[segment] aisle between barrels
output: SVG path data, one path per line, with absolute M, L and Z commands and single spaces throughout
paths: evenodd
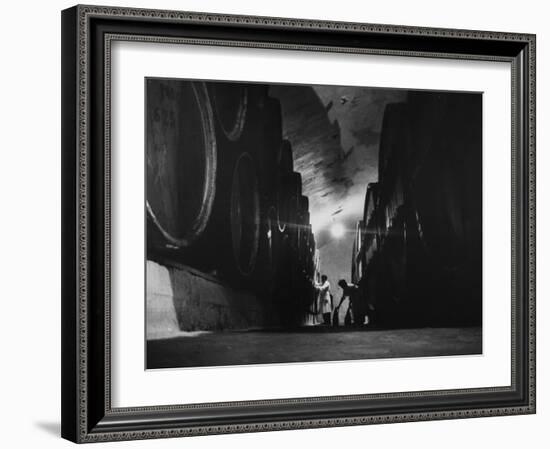
M 482 333 L 480 327 L 458 328 L 384 329 L 313 326 L 307 326 L 294 331 L 258 330 L 243 331 L 190 333 L 175 338 L 151 340 L 147 342 L 148 369 L 174 367 L 215 366 L 276 363 L 353 360 L 383 358 L 427 357 L 474 354 L 480 354 L 482 349 Z

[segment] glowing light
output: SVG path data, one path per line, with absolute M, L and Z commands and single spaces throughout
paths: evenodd
M 331 230 L 331 235 L 335 238 L 340 238 L 344 235 L 345 231 L 345 230 L 344 226 L 340 223 L 334 223 L 331 227 L 330 232 Z

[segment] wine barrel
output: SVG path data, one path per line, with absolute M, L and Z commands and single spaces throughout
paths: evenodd
M 277 212 L 275 207 L 271 206 L 268 210 L 267 217 L 267 242 L 268 254 L 267 262 L 269 271 L 272 275 L 276 273 L 279 262 L 279 258 L 281 247 L 281 237 L 277 222 Z
M 307 251 L 307 255 L 308 263 L 313 263 L 313 258 L 315 250 L 315 246 L 314 237 L 311 224 L 308 224 L 307 227 L 306 243 Z
M 387 230 L 391 227 L 393 221 L 396 217 L 398 209 L 404 204 L 405 200 L 404 181 L 400 172 L 395 177 L 394 182 L 389 185 L 382 202 L 381 202 L 380 206 L 384 211 L 385 222 L 386 222 L 385 226 Z
M 257 174 L 252 157 L 247 153 L 242 153 L 236 162 L 233 174 L 230 203 L 230 223 L 233 259 L 236 268 L 241 275 L 248 276 L 254 271 L 258 251 L 260 227 L 260 205 Z
M 409 183 L 408 162 L 408 156 L 412 146 L 411 141 L 410 118 L 409 109 L 406 103 L 387 104 L 384 114 L 379 154 L 379 173 L 378 204 L 381 236 L 381 240 L 384 239 L 397 213 L 398 208 L 405 203 L 405 197 Z
M 258 126 L 256 133 L 258 135 L 253 144 L 259 171 L 260 188 L 263 195 L 271 200 L 275 198 L 276 194 L 277 180 L 277 170 L 280 154 L 280 150 L 283 140 L 281 104 L 279 100 L 271 97 L 266 97 L 261 108 L 258 112 L 260 116 L 258 125 L 254 124 L 254 126 Z
M 278 156 L 277 163 L 280 171 L 285 174 L 290 173 L 294 171 L 293 158 L 293 153 L 291 145 L 289 141 L 286 139 L 282 141 L 278 151 Z
M 321 278 L 321 268 L 320 253 L 319 249 L 315 249 L 314 258 L 314 264 L 315 280 L 316 282 L 320 282 Z
M 276 281 L 276 276 L 278 269 L 282 243 L 282 235 L 279 230 L 277 224 L 277 212 L 275 206 L 271 205 L 266 205 L 265 202 L 260 206 L 262 207 L 260 233 L 260 237 L 258 255 L 258 270 L 254 277 L 255 280 L 263 289 L 271 287 L 268 284 Z
M 246 84 L 231 82 L 209 82 L 208 85 L 212 98 L 215 115 L 226 138 L 232 141 L 237 141 L 241 137 L 246 121 L 248 109 L 248 89 Z
M 355 236 L 352 247 L 351 280 L 352 283 L 357 284 L 361 279 L 363 272 L 363 256 L 364 252 L 363 243 L 363 239 L 365 234 L 364 223 L 361 219 L 356 224 Z
M 410 125 L 408 104 L 404 103 L 391 103 L 386 105 L 384 112 L 380 139 L 378 169 L 378 180 L 382 187 L 393 182 L 392 175 L 396 175 L 400 170 L 405 171 L 407 168 L 407 155 L 409 151 L 410 143 L 410 134 L 409 129 Z
M 298 245 L 300 217 L 299 218 L 300 208 L 300 198 L 302 195 L 302 184 L 301 173 L 293 172 L 284 177 L 283 183 L 284 197 L 283 195 L 284 207 L 288 212 L 288 218 L 285 232 L 290 236 L 290 244 L 293 250 L 296 250 Z
M 429 153 L 433 147 L 438 134 L 442 131 L 445 132 L 439 124 L 446 122 L 449 109 L 449 101 L 451 101 L 453 96 L 461 96 L 465 93 L 438 92 L 416 91 L 410 91 L 407 96 L 407 101 L 409 105 L 410 111 L 415 111 L 409 115 L 411 139 L 413 143 L 409 148 L 409 171 L 411 179 L 418 176 L 418 170 L 429 155 Z
M 314 275 L 313 254 L 311 252 L 309 246 L 308 248 L 307 255 L 308 255 L 305 266 L 305 271 L 307 278 L 311 281 L 313 281 L 314 277 Z
M 376 299 L 378 315 L 381 320 L 391 324 L 440 325 L 475 324 L 481 321 L 481 118 L 481 96 L 451 93 L 417 93 L 409 95 L 409 108 L 416 113 L 407 115 L 405 105 L 388 105 L 384 119 L 380 148 L 380 167 L 377 202 L 370 217 L 369 190 L 365 202 L 364 218 L 370 231 L 374 217 L 378 223 L 378 239 L 373 239 L 366 249 L 365 256 L 366 290 Z
M 358 279 L 357 272 L 357 264 L 356 262 L 358 249 L 357 246 L 357 226 L 356 229 L 356 234 L 353 240 L 352 246 L 351 257 L 351 282 L 355 284 L 356 283 Z
M 316 248 L 316 244 L 314 235 L 312 231 L 311 224 L 309 228 L 310 230 L 308 237 L 308 244 L 309 256 L 313 264 Z
M 288 189 L 286 183 L 289 174 L 293 173 L 293 156 L 291 144 L 288 140 L 283 140 L 279 148 L 277 168 L 278 173 L 277 177 L 276 194 L 277 210 L 278 216 L 277 220 L 280 232 L 284 232 L 289 221 L 289 214 Z
M 165 245 L 180 248 L 189 247 L 203 232 L 208 222 L 216 192 L 217 148 L 214 130 L 214 121 L 208 93 L 203 82 L 179 82 L 157 79 L 148 79 L 146 96 L 147 106 L 147 132 L 146 146 L 147 182 L 146 207 L 150 220 L 163 237 Z
M 447 94 L 443 96 L 445 107 L 440 107 L 438 111 L 443 118 L 437 123 L 437 130 L 431 130 L 429 123 L 418 123 L 423 133 L 416 129 L 417 134 L 431 133 L 433 137 L 422 161 L 416 164 L 416 172 L 411 184 L 412 200 L 420 234 L 425 247 L 441 266 L 455 270 L 458 265 L 471 263 L 480 259 L 482 215 L 481 210 L 481 154 L 481 98 L 477 96 Z
M 298 208 L 298 217 L 297 215 L 298 226 L 297 230 L 299 234 L 298 237 L 299 240 L 304 240 L 304 243 L 307 243 L 305 238 L 307 233 L 307 229 L 306 228 L 309 223 L 310 219 L 309 208 L 309 201 L 308 196 L 300 195 L 298 202 L 299 203 Z
M 300 209 L 304 215 L 309 212 L 309 199 L 307 196 L 303 195 L 301 195 L 299 199 L 300 203 Z M 309 216 L 308 214 L 307 221 L 305 224 L 309 224 Z
M 395 311 L 395 317 L 396 323 L 404 324 L 408 319 L 413 321 L 418 318 L 418 313 L 424 298 L 411 295 L 408 287 L 410 286 L 409 279 L 410 272 L 407 269 L 407 231 L 406 210 L 404 206 L 399 206 L 389 228 L 384 250 L 384 258 L 385 262 L 384 267 L 385 272 L 381 274 L 386 281 L 388 298 L 385 299 L 396 303 L 393 307 Z
M 308 243 L 309 238 L 308 236 L 311 231 L 311 226 L 309 223 L 309 212 L 305 212 L 300 223 L 298 228 L 299 232 L 298 240 L 299 244 L 299 258 L 300 264 L 303 268 L 307 265 L 308 249 Z
M 363 220 L 366 226 L 374 218 L 374 213 L 376 208 L 378 197 L 378 189 L 379 183 L 368 183 L 366 191 L 364 205 Z

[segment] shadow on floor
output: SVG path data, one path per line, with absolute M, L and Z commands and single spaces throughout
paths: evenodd
M 37 422 L 36 421 L 35 426 L 45 432 L 51 435 L 58 436 L 62 435 L 61 434 L 61 426 L 59 422 Z

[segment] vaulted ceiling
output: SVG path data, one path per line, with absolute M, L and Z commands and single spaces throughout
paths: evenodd
M 330 242 L 330 233 L 326 231 L 335 222 L 342 223 L 350 231 L 354 230 L 356 221 L 362 217 L 365 192 L 367 184 L 377 180 L 378 148 L 383 112 L 387 103 L 402 101 L 407 93 L 403 90 L 360 87 L 289 85 L 281 84 L 270 86 L 270 95 L 280 99 L 283 113 L 283 133 L 293 146 L 295 170 L 301 173 L 303 181 L 303 193 L 309 197 L 311 220 L 319 247 Z

